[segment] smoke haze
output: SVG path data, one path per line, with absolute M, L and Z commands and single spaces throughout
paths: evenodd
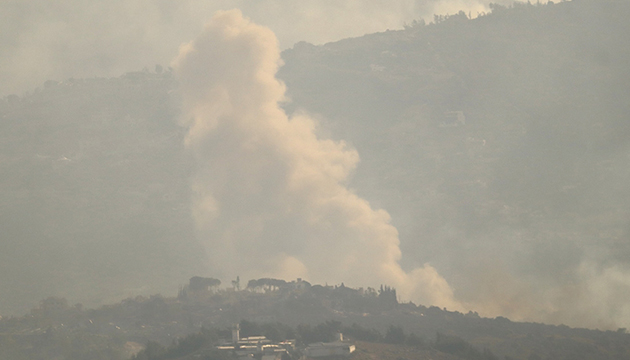
M 390 216 L 383 210 L 376 210 L 347 188 L 346 184 L 359 159 L 358 154 L 341 142 L 319 139 L 316 133 L 316 123 L 306 115 L 289 118 L 278 105 L 284 98 L 285 86 L 274 77 L 280 63 L 278 43 L 272 31 L 254 24 L 235 10 L 218 13 L 194 42 L 183 46 L 173 66 L 181 82 L 185 113 L 190 119 L 187 143 L 195 158 L 197 169 L 193 182 L 194 213 L 200 238 L 205 243 L 214 272 L 224 278 L 242 275 L 246 278 L 277 277 L 288 279 L 303 277 L 316 282 L 344 282 L 357 286 L 391 284 L 398 288 L 403 297 L 424 303 L 461 309 L 445 280 L 428 264 L 409 273 L 403 271 L 398 262 L 401 256 L 397 231 L 390 223 Z
M 94 306 L 136 294 L 167 293 L 192 275 L 216 276 L 225 281 L 266 276 L 363 286 L 393 285 L 404 299 L 513 319 L 613 329 L 630 324 L 629 162 L 628 77 L 630 26 L 610 13 L 623 14 L 592 0 L 538 6 L 526 4 L 471 21 L 459 15 L 434 26 L 417 26 L 319 46 L 297 41 L 319 43 L 402 27 L 416 19 L 432 20 L 434 14 L 487 12 L 487 4 L 479 1 L 263 1 L 142 0 L 98 2 L 32 0 L 0 2 L 0 107 L 3 126 L 0 157 L 3 235 L 1 287 L 8 288 L 0 312 L 26 311 L 45 295 L 64 296 Z M 183 42 L 194 38 L 216 10 L 235 7 L 244 12 L 223 12 L 212 21 L 197 40 L 183 47 L 174 66 L 182 86 L 180 94 L 170 71 L 153 72 L 156 63 L 168 65 Z M 115 76 L 145 67 L 150 70 L 116 78 L 53 82 L 28 96 L 1 98 L 7 94 L 36 89 L 49 79 Z M 467 116 L 465 127 L 440 123 L 444 114 L 461 110 Z M 172 119 L 178 117 L 183 97 L 187 137 Z M 197 237 L 206 249 L 210 271 L 206 267 Z M 196 236 L 189 210 L 191 187 Z
M 281 48 L 287 48 L 299 41 L 321 43 L 388 29 L 399 29 L 405 24 L 421 18 L 431 19 L 434 13 L 455 12 L 461 10 L 475 12 L 487 10 L 487 4 L 481 1 L 449 0 L 400 0 L 383 3 L 379 1 L 332 1 L 320 0 L 296 2 L 283 0 L 248 1 L 236 0 L 181 0 L 82 1 L 78 0 L 32 1 L 10 0 L 0 2 L 0 96 L 27 91 L 42 85 L 45 80 L 64 80 L 70 77 L 117 76 L 127 71 L 153 67 L 157 64 L 167 65 L 180 44 L 194 37 L 215 11 L 222 9 L 239 8 L 255 21 L 271 28 L 280 38 Z

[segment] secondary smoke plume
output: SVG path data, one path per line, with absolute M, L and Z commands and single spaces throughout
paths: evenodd
M 357 286 L 377 286 L 383 283 L 397 287 L 403 298 L 461 310 L 448 284 L 429 263 L 408 273 L 399 266 L 401 255 L 397 230 L 392 226 L 387 211 L 372 209 L 369 203 L 352 192 L 345 184 L 359 161 L 358 153 L 342 143 L 317 137 L 317 124 L 305 114 L 289 118 L 278 104 L 284 100 L 285 86 L 275 77 L 280 61 L 278 41 L 271 30 L 253 23 L 241 15 L 240 10 L 216 13 L 197 40 L 182 47 L 173 65 L 180 81 L 189 133 L 186 142 L 196 161 L 196 173 L 193 180 L 194 212 L 200 239 L 204 242 L 216 276 L 249 278 L 266 276 L 288 278 L 302 277 L 319 282 L 345 282 Z

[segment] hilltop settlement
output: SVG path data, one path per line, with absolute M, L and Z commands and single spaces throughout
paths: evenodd
M 132 358 L 136 360 L 181 359 L 313 359 L 342 357 L 357 360 L 374 358 L 395 359 L 624 359 L 630 357 L 630 336 L 625 329 L 606 331 L 581 329 L 532 323 L 513 322 L 505 318 L 484 318 L 473 312 L 463 313 L 397 301 L 396 289 L 384 285 L 379 288 L 353 288 L 343 285 L 313 285 L 302 279 L 287 282 L 279 279 L 254 279 L 241 288 L 235 279 L 232 286 L 222 287 L 217 279 L 194 277 L 173 297 L 155 296 L 128 298 L 118 303 L 94 309 L 86 309 L 80 304 L 71 305 L 65 298 L 46 298 L 27 315 L 0 319 L 0 359 L 105 359 L 120 360 Z

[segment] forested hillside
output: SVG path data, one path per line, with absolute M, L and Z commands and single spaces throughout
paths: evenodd
M 165 291 L 176 287 L 180 280 L 202 270 L 203 257 L 194 238 L 190 215 L 188 174 L 190 162 L 184 153 L 183 139 L 185 132 L 177 123 L 178 105 L 171 94 L 175 85 L 170 73 L 136 72 L 112 79 L 71 79 L 60 83 L 52 81 L 24 97 L 11 96 L 0 102 L 0 221 L 2 225 L 0 262 L 1 314 L 24 313 L 41 299 L 55 294 L 88 304 L 100 304 L 115 301 L 127 296 Z
M 297 339 L 296 359 L 307 344 L 332 341 L 340 330 L 349 341 L 357 342 L 357 351 L 351 359 L 357 360 L 374 358 L 395 360 L 399 358 L 483 360 L 506 359 L 627 359 L 630 353 L 629 336 L 623 328 L 618 331 L 600 331 L 530 323 L 517 323 L 504 318 L 483 318 L 472 312 L 465 314 L 396 301 L 396 290 L 386 286 L 376 289 L 356 289 L 343 286 L 328 286 L 279 281 L 270 287 L 268 279 L 258 279 L 268 285 L 234 289 L 181 291 L 177 298 L 158 295 L 131 298 L 96 309 L 84 309 L 80 304 L 72 305 L 62 298 L 47 298 L 27 316 L 0 319 L 0 360 L 37 359 L 124 360 L 137 353 L 137 360 L 186 359 L 200 358 L 218 359 L 231 358 L 228 353 L 218 354 L 214 347 L 220 339 L 230 339 L 232 325 L 240 323 L 242 337 L 263 335 L 274 341 Z
M 469 19 L 467 13 L 436 17 L 433 24 L 414 23 L 402 31 L 390 31 L 319 46 L 301 43 L 282 54 L 286 64 L 279 72 L 287 84 L 291 107 L 321 114 L 327 134 L 348 141 L 357 148 L 362 160 L 352 184 L 359 194 L 389 212 L 401 235 L 403 262 L 409 266 L 429 261 L 451 282 L 460 298 L 477 303 L 480 310 L 554 321 L 573 322 L 572 311 L 580 311 L 583 321 L 597 327 L 597 316 L 620 315 L 627 308 L 614 289 L 626 288 L 629 235 L 628 231 L 630 164 L 630 85 L 630 25 L 623 19 L 630 14 L 630 3 L 619 1 L 581 1 L 541 4 L 518 3 L 510 8 L 494 5 L 492 13 Z

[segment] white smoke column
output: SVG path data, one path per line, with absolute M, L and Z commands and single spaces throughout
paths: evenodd
M 196 173 L 193 180 L 194 212 L 201 240 L 205 243 L 214 274 L 224 279 L 237 277 L 252 278 L 268 276 L 290 279 L 302 277 L 318 282 L 345 282 L 354 286 L 377 286 L 384 283 L 395 286 L 403 298 L 460 310 L 448 283 L 428 264 L 407 274 L 398 264 L 401 255 L 397 230 L 390 223 L 390 216 L 384 210 L 373 210 L 368 203 L 349 190 L 344 184 L 359 160 L 358 154 L 341 142 L 317 139 L 315 122 L 305 115 L 289 118 L 278 105 L 284 98 L 285 86 L 274 77 L 281 61 L 276 37 L 271 30 L 254 24 L 242 16 L 239 10 L 217 13 L 197 40 L 182 47 L 174 67 L 180 81 L 189 132 L 186 143 L 196 159 Z

